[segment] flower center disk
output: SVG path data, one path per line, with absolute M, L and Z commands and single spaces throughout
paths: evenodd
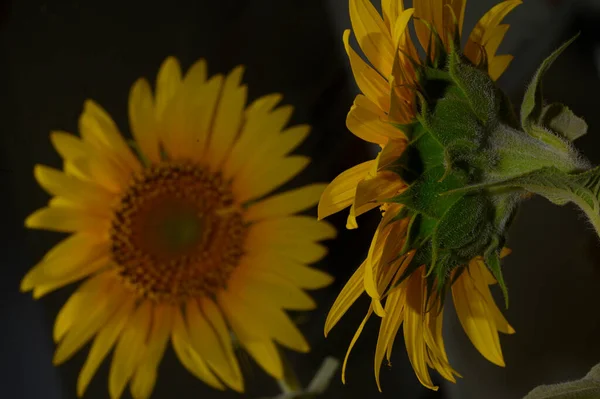
M 213 296 L 226 285 L 229 275 L 237 265 L 242 254 L 246 230 L 241 211 L 234 206 L 234 199 L 229 184 L 225 183 L 220 175 L 213 173 L 198 165 L 177 163 L 162 163 L 148 168 L 136 175 L 119 203 L 112 222 L 111 237 L 111 250 L 113 259 L 125 284 L 136 291 L 140 296 L 162 302 L 179 303 L 190 297 Z

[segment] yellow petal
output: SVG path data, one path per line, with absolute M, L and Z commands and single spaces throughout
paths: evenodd
M 293 112 L 293 107 L 289 106 L 282 106 L 264 115 L 261 119 L 255 118 L 251 121 L 248 121 L 245 127 L 247 134 L 252 134 L 250 131 L 260 130 L 260 140 L 256 140 L 248 143 L 244 157 L 245 158 L 241 163 L 238 171 L 235 176 L 236 179 L 242 179 L 249 175 L 251 176 L 255 174 L 255 170 L 260 170 L 265 163 L 266 158 L 278 159 L 280 156 L 272 154 L 272 150 L 276 150 L 280 143 L 279 139 L 284 137 L 282 131 L 289 121 Z
M 506 70 L 514 58 L 512 55 L 503 55 L 494 57 L 493 61 L 489 65 L 489 75 L 492 80 L 497 80 Z
M 52 143 L 58 153 L 63 157 L 65 173 L 74 177 L 84 180 L 90 181 L 101 186 L 105 189 L 113 193 L 119 193 L 128 182 L 129 175 L 123 173 L 117 164 L 108 157 L 106 151 L 95 149 L 90 144 L 71 134 L 65 132 L 55 131 L 50 134 Z
M 496 304 L 492 296 L 488 286 L 489 282 L 488 279 L 491 274 L 485 265 L 483 261 L 470 261 L 468 274 L 469 273 L 473 283 L 477 290 L 483 297 L 486 303 L 486 307 L 489 314 L 493 319 L 496 329 L 501 332 L 507 334 L 513 334 L 515 331 L 507 321 Z
M 43 273 L 32 278 L 34 279 L 33 284 L 43 283 L 43 276 L 60 278 L 73 272 L 79 267 L 83 266 L 105 257 L 110 252 L 110 243 L 107 241 L 99 240 L 94 236 L 82 233 L 77 233 L 66 238 L 49 251 L 40 264 L 40 268 L 43 269 Z M 35 277 L 39 277 L 38 281 Z
M 43 272 L 43 264 L 36 266 L 36 269 L 33 269 L 29 272 L 37 273 L 38 269 L 40 274 L 32 279 L 39 281 L 33 288 L 33 297 L 37 299 L 55 290 L 63 287 L 74 282 L 89 276 L 111 265 L 112 260 L 109 255 L 89 263 L 84 263 L 69 273 L 59 276 L 49 276 Z
M 151 326 L 152 310 L 152 306 L 150 302 L 146 300 L 139 305 L 126 325 L 123 332 L 120 336 L 115 349 L 109 373 L 109 392 L 112 399 L 116 399 L 120 398 L 126 385 L 143 358 L 147 347 L 147 339 Z
M 393 32 L 394 24 L 397 19 L 399 14 L 404 10 L 403 0 L 397 1 L 399 0 L 381 0 L 381 6 L 382 12 L 386 25 L 391 32 Z
M 231 277 L 230 283 L 228 289 L 240 296 L 261 303 L 260 307 L 272 305 L 292 310 L 310 310 L 316 308 L 316 303 L 310 296 L 287 279 L 278 275 L 262 271 L 260 268 L 254 268 L 251 263 L 246 270 L 241 270 Z M 245 260 L 244 262 L 253 262 Z
M 115 123 L 107 112 L 95 102 L 91 100 L 87 100 L 84 104 L 84 109 L 79 120 L 79 128 L 82 138 L 98 150 L 103 150 L 127 177 L 132 173 L 140 170 L 141 166 L 139 162 L 135 157 L 119 131 Z
M 361 92 L 383 112 L 388 112 L 390 108 L 390 96 L 389 83 L 363 60 L 352 48 L 349 43 L 350 30 L 345 30 L 343 36 L 343 42 L 350 61 L 351 68 L 357 85 Z
M 148 338 L 146 351 L 139 365 L 135 371 L 132 378 L 130 388 L 133 399 L 145 399 L 149 398 L 153 390 L 156 380 L 158 366 L 162 358 L 168 342 L 169 337 L 171 333 L 174 309 L 171 305 L 157 304 L 152 308 L 152 326 Z
M 247 87 L 240 84 L 244 70 L 243 66 L 238 66 L 231 71 L 225 80 L 221 97 L 217 109 L 213 129 L 213 134 L 208 146 L 207 156 L 209 157 L 211 165 L 215 168 L 219 167 L 226 157 L 239 133 L 243 120 L 244 112 L 247 96 Z
M 200 300 L 200 307 L 204 315 L 213 328 L 223 344 L 227 356 L 236 376 L 236 381 L 237 385 L 232 388 L 239 392 L 243 392 L 244 386 L 242 374 L 236 357 L 231 339 L 231 332 L 225 321 L 222 312 L 214 302 L 207 298 Z
M 404 316 L 403 312 L 405 297 L 405 289 L 396 289 L 387 297 L 385 305 L 385 312 L 387 316 L 382 318 L 381 324 L 377 341 L 374 365 L 376 383 L 380 392 L 381 392 L 380 378 L 380 371 L 382 362 L 387 349 L 392 346 Z
M 264 220 L 253 224 L 249 231 L 246 243 L 248 247 L 260 246 L 262 242 L 267 242 L 269 246 L 273 243 L 280 243 L 294 241 L 317 241 L 335 238 L 337 233 L 334 227 L 327 222 L 319 221 L 312 217 L 299 215 L 290 216 Z
M 270 375 L 277 380 L 282 380 L 284 376 L 282 360 L 281 360 L 279 352 L 275 345 L 270 341 L 246 341 L 242 340 L 243 345 L 248 352 L 261 367 Z
M 60 341 L 74 324 L 80 316 L 89 310 L 85 308 L 90 302 L 94 302 L 97 298 L 98 294 L 104 292 L 106 288 L 112 281 L 109 277 L 109 273 L 103 273 L 86 280 L 68 299 L 59 312 L 55 320 L 53 334 L 54 342 Z
M 384 112 L 377 107 L 370 99 L 363 95 L 357 95 L 351 108 L 347 116 L 346 125 L 349 130 L 358 137 L 369 142 L 383 145 L 387 143 L 389 139 L 406 139 L 405 133 L 387 122 L 387 117 Z
M 239 136 L 228 155 L 222 171 L 223 175 L 227 178 L 230 178 L 237 174 L 246 160 L 248 155 L 248 148 L 255 146 L 257 141 L 260 142 L 262 138 L 262 126 L 264 121 L 268 116 L 272 109 L 281 101 L 282 97 L 280 94 L 272 94 L 262 97 L 254 101 L 246 110 L 244 114 L 243 122 Z
M 413 3 L 414 10 L 414 15 L 416 19 L 414 24 L 417 37 L 423 49 L 428 53 L 430 53 L 432 49 L 429 48 L 430 45 L 432 32 L 421 20 L 425 21 L 437 29 L 434 19 L 434 9 L 439 8 L 441 9 L 441 3 L 436 6 L 432 4 L 432 0 L 414 0 Z
M 343 172 L 334 179 L 327 187 L 321 196 L 318 208 L 318 218 L 322 219 L 343 209 L 351 205 L 353 201 L 358 183 L 365 178 L 370 168 L 374 165 L 374 161 L 367 161 L 351 168 Z
M 196 352 L 193 348 L 181 312 L 179 308 L 175 306 L 174 311 L 173 320 L 172 341 L 174 350 L 184 367 L 192 374 L 212 387 L 221 390 L 226 389 L 223 385 L 208 367 L 206 363 Z
M 165 109 L 161 126 L 161 139 L 170 158 L 186 160 L 205 160 L 203 155 L 210 137 L 210 131 L 223 82 L 223 75 L 215 75 L 206 83 L 198 87 L 185 84 L 176 92 Z
M 255 174 L 243 180 L 236 177 L 232 186 L 232 190 L 240 202 L 246 202 L 260 197 L 269 193 L 288 181 L 292 179 L 308 166 L 310 162 L 310 158 L 303 156 L 291 156 L 271 162 L 264 162 L 260 169 L 254 170 Z
M 505 36 L 509 28 L 509 24 L 503 24 L 495 27 L 492 32 L 490 36 L 488 41 L 484 45 L 485 49 L 488 55 L 488 59 L 492 61 L 496 53 L 498 48 Z
M 391 67 L 394 57 L 394 49 L 389 29 L 386 27 L 382 18 L 369 0 L 350 0 L 349 7 L 351 23 L 359 45 L 371 64 L 385 77 L 389 76 L 391 72 Z
M 160 156 L 157 124 L 154 107 L 154 100 L 152 94 L 152 90 L 147 80 L 142 78 L 137 80 L 131 88 L 129 96 L 129 122 L 131 131 L 134 138 L 138 144 L 143 155 L 151 162 L 156 163 L 160 161 Z
M 116 312 L 100 330 L 93 343 L 87 358 L 79 374 L 77 382 L 77 396 L 82 398 L 86 389 L 97 370 L 100 365 L 114 345 L 122 330 L 131 316 L 134 304 L 134 296 L 124 296 L 124 303 L 121 304 Z
M 373 202 L 377 203 L 382 200 L 388 199 L 396 195 L 401 188 L 405 187 L 405 184 L 397 173 L 390 171 L 380 171 L 375 177 L 366 179 L 358 183 L 355 199 L 354 206 L 358 208 Z
M 63 197 L 84 207 L 97 208 L 101 210 L 105 209 L 113 204 L 117 200 L 115 196 L 98 185 L 75 178 L 55 169 L 41 165 L 36 165 L 34 169 L 34 175 L 39 184 L 48 192 L 51 194 Z
M 189 335 L 192 345 L 198 354 L 204 359 L 219 378 L 229 386 L 233 388 L 241 386 L 240 377 L 240 373 L 236 371 L 237 362 L 233 363 L 227 352 L 226 346 L 221 337 L 219 337 L 212 326 L 206 319 L 202 313 L 195 299 L 190 299 L 186 304 L 186 316 Z
M 478 63 L 479 46 L 483 46 L 500 23 L 509 12 L 522 3 L 520 0 L 507 0 L 498 4 L 491 9 L 481 18 L 473 29 L 469 37 L 466 45 L 464 49 L 465 56 L 474 63 Z
M 407 282 L 406 303 L 404 317 L 404 338 L 408 356 L 412 366 L 419 380 L 423 386 L 436 391 L 438 387 L 433 385 L 427 366 L 426 355 L 427 355 L 424 337 L 423 302 L 423 283 L 420 269 L 412 273 Z
M 70 328 L 60 342 L 55 352 L 52 362 L 56 365 L 60 364 L 67 360 L 93 337 L 105 324 L 118 308 L 118 304 L 122 303 L 122 297 L 113 293 L 109 296 L 107 291 L 82 303 L 85 310 L 79 309 L 78 315 L 76 319 L 72 320 Z
M 164 110 L 175 94 L 181 84 L 181 69 L 178 60 L 173 57 L 168 57 L 161 65 L 157 76 L 156 85 L 156 92 L 155 111 L 157 120 L 161 120 Z
M 328 285 L 333 281 L 333 277 L 326 273 L 311 267 L 309 267 L 272 252 L 254 253 L 251 257 L 252 266 L 267 273 L 271 273 L 284 278 L 298 287 L 308 289 L 315 289 L 322 288 Z
M 263 219 L 274 218 L 286 216 L 303 211 L 312 207 L 318 203 L 320 197 L 326 186 L 325 184 L 313 184 L 298 188 L 279 194 L 270 197 L 250 206 L 245 213 L 245 219 L 249 221 L 255 221 Z
M 491 362 L 500 366 L 504 366 L 504 362 L 500 346 L 499 338 L 492 315 L 488 312 L 486 301 L 470 280 L 468 273 L 463 273 L 452 286 L 452 294 L 457 314 L 465 332 L 473 344 L 482 355 Z
M 238 290 L 232 290 L 232 294 L 237 296 L 248 305 L 251 317 L 265 329 L 269 336 L 281 344 L 291 349 L 302 352 L 309 352 L 309 345 L 295 325 L 284 312 L 276 307 L 275 303 L 270 303 L 249 290 L 242 291 Z
M 366 261 L 364 261 L 354 273 L 339 294 L 329 312 L 325 323 L 324 332 L 326 337 L 330 331 L 364 291 L 364 287 L 363 280 Z
M 373 310 L 370 306 L 367 314 L 359 326 L 352 339 L 345 356 L 342 368 L 342 381 L 344 384 L 346 383 L 345 374 L 347 364 L 349 356 L 354 346 L 361 334 L 363 330 L 366 323 L 372 314 Z
M 270 338 L 270 335 L 266 328 L 258 323 L 253 317 L 252 309 L 230 293 L 226 293 L 222 292 L 217 296 L 218 302 L 235 334 L 243 346 L 263 369 L 269 374 L 279 380 L 283 378 L 283 366 L 277 350 Z
M 29 228 L 38 229 L 43 229 L 61 232 L 69 232 L 84 231 L 94 234 L 106 234 L 110 227 L 110 219 L 103 215 L 94 214 L 87 210 L 74 207 L 55 206 L 42 208 L 36 211 L 25 219 L 25 226 Z

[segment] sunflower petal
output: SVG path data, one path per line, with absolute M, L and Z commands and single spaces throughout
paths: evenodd
M 342 368 L 342 381 L 344 384 L 346 383 L 345 374 L 347 363 L 351 352 L 354 346 L 361 334 L 363 330 L 366 323 L 372 314 L 373 310 L 371 306 L 369 309 L 365 317 L 357 329 L 352 339 L 345 356 Z
M 34 229 L 41 229 L 62 232 L 69 232 L 84 231 L 99 234 L 107 232 L 110 226 L 110 220 L 105 216 L 94 214 L 82 208 L 59 206 L 52 206 L 39 209 L 25 219 L 25 226 Z
M 500 366 L 504 366 L 504 362 L 500 346 L 499 338 L 494 321 L 489 313 L 487 309 L 487 303 L 479 291 L 474 286 L 468 273 L 463 273 L 452 286 L 452 295 L 459 320 L 468 337 L 479 352 L 487 359 L 491 362 Z
M 135 82 L 130 91 L 129 98 L 129 121 L 131 130 L 134 138 L 139 145 L 142 153 L 151 162 L 156 163 L 160 161 L 158 133 L 156 129 L 157 123 L 154 108 L 154 101 L 150 85 L 146 79 L 140 79 Z
M 350 0 L 349 7 L 351 23 L 359 45 L 371 64 L 385 77 L 389 76 L 391 72 L 391 68 L 394 57 L 394 49 L 389 29 L 386 26 L 382 18 L 369 0 Z
M 173 318 L 173 328 L 171 337 L 174 350 L 182 364 L 189 372 L 215 389 L 224 390 L 224 386 L 208 367 L 206 363 L 196 352 L 193 348 L 190 339 L 183 317 L 179 308 L 175 308 Z
M 356 136 L 368 142 L 384 145 L 391 139 L 406 139 L 406 134 L 391 124 L 386 122 L 387 118 L 386 114 L 381 110 L 368 98 L 361 94 L 357 95 L 351 108 L 347 116 L 346 123 L 347 128 Z
M 48 192 L 53 195 L 60 196 L 86 207 L 104 209 L 111 205 L 116 199 L 114 195 L 94 183 L 86 182 L 68 175 L 58 170 L 42 165 L 36 165 L 34 169 L 34 175 L 39 184 Z
M 317 204 L 321 195 L 326 187 L 326 184 L 313 184 L 298 188 L 279 194 L 272 196 L 253 205 L 248 208 L 245 215 L 247 221 L 255 221 L 263 219 L 274 218 L 286 216 L 301 212 L 312 207 Z
M 364 285 L 363 281 L 366 262 L 365 260 L 350 278 L 336 299 L 329 312 L 325 323 L 324 332 L 326 337 L 330 331 L 364 291 Z
M 122 295 L 108 295 L 106 292 L 94 298 L 89 298 L 83 304 L 84 312 L 81 308 L 76 321 L 71 324 L 70 328 L 60 342 L 55 352 L 53 359 L 53 363 L 57 365 L 62 363 L 69 359 L 73 354 L 83 347 L 105 324 L 118 308 L 117 304 L 122 302 Z
M 245 304 L 238 298 L 229 293 L 222 293 L 218 295 L 218 303 L 222 309 L 234 332 L 240 341 L 242 345 L 265 371 L 276 379 L 281 380 L 283 377 L 283 366 L 278 352 L 271 340 L 270 335 L 265 327 L 256 322 L 253 315 L 256 311 Z
M 271 164 L 266 162 L 262 164 L 261 170 L 255 170 L 256 174 L 248 177 L 248 179 L 243 180 L 236 177 L 233 183 L 232 190 L 240 202 L 246 202 L 260 197 L 269 193 L 293 178 L 306 168 L 310 162 L 310 158 L 303 156 L 291 156 L 276 161 Z
M 147 339 L 151 327 L 152 309 L 152 304 L 147 300 L 142 302 L 134 312 L 131 318 L 127 323 L 117 343 L 111 364 L 109 374 L 109 392 L 112 399 L 116 399 L 120 398 L 126 385 L 131 378 L 135 370 L 143 359 L 147 346 Z
M 350 30 L 345 30 L 343 36 L 343 42 L 350 61 L 351 68 L 357 85 L 361 92 L 383 112 L 388 112 L 390 108 L 389 89 L 389 83 L 363 60 L 352 48 L 349 43 Z
M 382 318 L 377 343 L 374 363 L 376 384 L 381 393 L 380 376 L 381 364 L 382 364 L 387 348 L 391 347 L 393 343 L 404 317 L 403 311 L 405 298 L 405 289 L 396 289 L 387 297 L 385 305 L 385 312 L 388 316 Z
M 327 187 L 321 196 L 318 208 L 318 218 L 322 219 L 343 209 L 351 205 L 354 199 L 358 183 L 366 177 L 368 172 L 373 166 L 375 161 L 367 161 L 351 168 L 343 172 L 334 179 Z
M 424 336 L 423 297 L 423 282 L 421 272 L 415 271 L 409 278 L 407 282 L 406 303 L 404 315 L 404 338 L 408 356 L 412 366 L 419 380 L 423 386 L 436 391 L 438 387 L 433 385 L 428 369 L 426 347 Z
M 202 313 L 195 299 L 189 299 L 186 305 L 186 316 L 189 334 L 192 344 L 197 353 L 206 361 L 218 377 L 230 387 L 240 387 L 240 375 L 236 370 L 237 363 L 233 363 L 227 353 L 226 346 Z
M 130 386 L 132 397 L 136 399 L 145 399 L 149 398 L 153 390 L 156 380 L 158 366 L 162 358 L 167 345 L 172 328 L 173 316 L 174 310 L 170 305 L 154 305 L 152 311 L 152 326 L 148 338 L 147 348 L 143 357 L 139 365 L 135 371 Z
M 82 398 L 86 389 L 98 368 L 113 346 L 130 317 L 133 312 L 134 300 L 132 296 L 127 296 L 124 302 L 117 311 L 100 330 L 93 343 L 87 358 L 79 374 L 77 382 L 77 396 Z
M 216 112 L 213 130 L 213 134 L 208 146 L 207 156 L 210 157 L 210 162 L 215 168 L 220 166 L 226 157 L 239 133 L 243 122 L 244 109 L 247 97 L 247 87 L 240 84 L 244 70 L 243 66 L 238 66 L 232 70 L 226 78 L 223 87 L 222 95 Z
M 266 273 L 257 267 L 244 273 L 243 279 L 232 278 L 230 285 L 231 289 L 241 296 L 257 303 L 261 308 L 265 306 L 274 305 L 285 309 L 296 310 L 310 310 L 316 308 L 316 303 L 310 296 L 291 282 L 283 277 L 274 274 Z M 242 283 L 237 281 L 244 279 Z
M 182 81 L 181 67 L 177 59 L 173 57 L 168 57 L 161 65 L 157 76 L 156 85 L 156 89 L 155 112 L 157 120 L 161 120 L 165 109 L 177 91 L 178 91 Z

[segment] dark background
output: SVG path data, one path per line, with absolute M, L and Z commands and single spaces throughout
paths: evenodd
M 1 184 L 0 241 L 0 399 L 74 399 L 77 374 L 88 352 L 84 350 L 58 369 L 50 364 L 54 345 L 50 336 L 54 317 L 74 287 L 69 287 L 36 301 L 18 291 L 19 280 L 59 238 L 58 234 L 23 229 L 23 218 L 48 200 L 32 178 L 33 164 L 61 165 L 47 137 L 51 129 L 75 130 L 84 99 L 93 98 L 106 108 L 124 132 L 127 128 L 127 102 L 130 85 L 141 75 L 153 80 L 160 63 L 168 54 L 178 57 L 185 69 L 200 56 L 209 60 L 209 73 L 225 73 L 238 64 L 245 64 L 250 99 L 272 92 L 282 92 L 286 103 L 296 106 L 293 122 L 313 125 L 312 137 L 297 151 L 314 157 L 310 169 L 290 185 L 295 186 L 311 181 L 329 181 L 346 168 L 373 157 L 374 150 L 345 129 L 345 116 L 356 92 L 341 41 L 342 30 L 350 27 L 346 0 L 195 0 L 162 2 L 2 0 L 0 5 L 0 180 Z M 445 339 L 452 365 L 465 377 L 454 384 L 442 382 L 438 394 L 421 388 L 408 362 L 401 337 L 397 338 L 392 368 L 383 366 L 382 375 L 383 394 L 378 394 L 373 377 L 373 357 L 378 328 L 376 321 L 368 324 L 350 359 L 346 387 L 340 383 L 338 371 L 325 397 L 332 398 L 520 398 L 537 385 L 582 377 L 600 358 L 600 313 L 598 309 L 600 282 L 600 244 L 578 210 L 568 206 L 560 209 L 537 197 L 524 204 L 511 232 L 509 243 L 514 252 L 503 264 L 512 300 L 506 315 L 518 334 L 501 337 L 507 366 L 504 370 L 486 362 L 470 344 L 450 306 L 445 319 Z M 507 19 L 513 26 L 500 49 L 517 57 L 499 83 L 518 105 L 525 86 L 542 59 L 561 42 L 581 30 L 582 35 L 551 69 L 544 86 L 549 100 L 564 102 L 589 122 L 591 132 L 575 144 L 596 164 L 600 163 L 600 111 L 596 97 L 600 87 L 596 50 L 600 44 L 598 7 L 595 1 L 528 0 Z M 366 301 L 353 308 L 325 340 L 321 331 L 326 315 L 340 289 L 365 255 L 377 218 L 376 213 L 359 218 L 360 230 L 345 231 L 345 213 L 330 218 L 339 228 L 339 239 L 330 243 L 330 256 L 319 266 L 337 277 L 332 287 L 313 293 L 321 307 L 305 317 L 301 327 L 314 348 L 309 355 L 289 354 L 302 382 L 306 385 L 327 354 L 343 359 L 348 344 L 368 305 Z M 246 395 L 213 391 L 186 372 L 169 349 L 161 365 L 153 398 L 255 398 L 279 393 L 278 386 L 250 361 L 243 361 L 248 390 Z M 90 399 L 107 397 L 107 364 L 103 365 L 84 396 Z M 471 0 L 468 5 L 465 34 L 496 0 Z

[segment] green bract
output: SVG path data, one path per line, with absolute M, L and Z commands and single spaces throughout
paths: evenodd
M 420 88 L 417 94 L 418 107 L 416 122 L 410 126 L 397 126 L 408 132 L 409 144 L 403 156 L 391 166 L 409 185 L 405 192 L 387 201 L 405 205 L 396 219 L 410 217 L 409 230 L 403 253 L 416 248 L 415 257 L 403 277 L 407 276 L 422 264 L 428 265 L 429 291 L 439 293 L 442 300 L 451 275 L 457 276 L 471 259 L 481 256 L 503 290 L 508 305 L 506 287 L 503 281 L 499 258 L 515 208 L 529 193 L 540 194 L 559 206 L 571 201 L 583 209 L 596 229 L 600 234 L 600 168 L 593 168 L 572 146 L 571 141 L 586 133 L 587 124 L 561 104 L 545 105 L 542 98 L 541 79 L 544 73 L 570 42 L 551 55 L 540 67 L 526 93 L 519 122 L 507 97 L 482 69 L 473 66 L 455 50 L 444 56 L 444 64 L 437 61 L 418 69 Z M 441 70 L 435 65 L 445 65 Z

